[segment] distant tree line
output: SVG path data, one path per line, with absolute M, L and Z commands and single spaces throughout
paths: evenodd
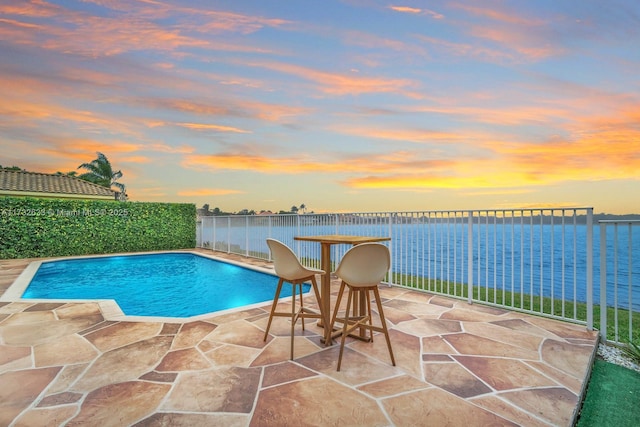
M 241 215 L 264 215 L 287 214 L 300 214 L 298 213 L 307 214 L 307 207 L 303 202 L 299 207 L 295 205 L 288 210 L 281 210 L 278 212 L 273 212 L 269 210 L 261 210 L 258 212 L 255 210 L 243 209 L 237 212 L 228 212 L 224 211 L 217 207 L 210 209 L 210 204 L 204 204 L 202 208 L 198 209 L 198 214 L 201 216 L 218 216 Z M 308 213 L 314 213 L 313 211 Z

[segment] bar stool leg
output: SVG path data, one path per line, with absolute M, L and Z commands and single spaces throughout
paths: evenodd
M 353 292 L 351 287 L 349 287 L 346 310 L 345 315 L 342 334 L 340 347 L 339 356 L 337 367 L 337 371 L 340 371 L 342 357 L 343 355 L 345 340 L 348 334 L 349 320 L 349 313 L 352 303 L 353 296 Z
M 387 345 L 393 366 L 396 366 L 396 364 L 391 345 L 388 329 L 386 323 L 386 321 L 382 307 L 379 292 L 377 287 L 373 288 L 378 310 L 382 324 L 382 329 L 385 336 Z
M 267 328 L 266 328 L 263 341 L 266 341 L 274 315 L 279 298 L 281 290 L 284 280 L 280 279 L 277 286 L 275 297 L 273 301 L 268 321 Z

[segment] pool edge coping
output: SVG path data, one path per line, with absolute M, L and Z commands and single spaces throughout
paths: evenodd
M 144 255 L 178 253 L 186 253 L 245 268 L 278 277 L 273 269 L 246 264 L 233 260 L 216 256 L 212 254 L 206 254 L 191 250 L 168 250 L 162 251 L 87 255 L 61 257 L 32 261 L 27 266 L 0 297 L 0 302 L 16 303 L 62 303 L 73 304 L 92 303 L 97 304 L 105 320 L 111 321 L 153 322 L 176 323 L 185 323 L 204 320 L 214 317 L 259 308 L 271 303 L 272 300 L 253 304 L 186 317 L 143 316 L 135 315 L 126 315 L 122 310 L 116 300 L 112 299 L 45 299 L 39 298 L 27 299 L 21 297 L 42 263 L 68 260 L 120 256 Z M 292 297 L 282 297 L 280 301 L 287 301 Z

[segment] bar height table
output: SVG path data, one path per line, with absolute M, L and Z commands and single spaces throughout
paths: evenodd
M 392 240 L 388 237 L 365 236 L 345 235 L 313 235 L 311 236 L 295 236 L 293 240 L 304 241 L 319 242 L 321 246 L 321 269 L 327 272 L 321 278 L 321 298 L 320 305 L 323 316 L 324 338 L 325 345 L 330 345 L 332 342 L 332 332 L 328 326 L 324 326 L 330 324 L 331 312 L 330 292 L 331 280 L 331 246 L 335 244 L 347 244 L 356 245 L 362 243 L 378 242 Z

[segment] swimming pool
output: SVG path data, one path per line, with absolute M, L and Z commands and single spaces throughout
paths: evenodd
M 51 261 L 42 262 L 21 297 L 25 299 L 99 300 L 114 299 L 125 315 L 134 316 L 174 317 L 183 318 L 265 302 L 273 300 L 278 280 L 277 276 L 191 253 L 160 253 L 154 254 L 113 256 Z M 282 288 L 282 297 L 291 295 L 291 286 Z M 307 284 L 305 292 L 310 288 Z

